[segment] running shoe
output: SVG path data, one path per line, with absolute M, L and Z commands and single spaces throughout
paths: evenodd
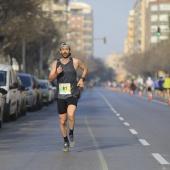
M 75 145 L 74 136 L 73 135 L 69 135 L 69 137 L 70 147 L 74 147 Z
M 63 152 L 64 150 L 64 152 L 68 152 L 69 150 L 69 142 L 64 142 Z

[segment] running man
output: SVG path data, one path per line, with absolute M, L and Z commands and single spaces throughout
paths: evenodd
M 57 80 L 57 101 L 58 111 L 60 122 L 60 129 L 64 139 L 64 146 L 63 150 L 64 152 L 68 152 L 69 151 L 69 147 L 74 147 L 75 144 L 73 130 L 74 132 L 75 120 L 75 113 L 77 106 L 78 96 L 80 92 L 79 88 L 83 88 L 84 86 L 84 81 L 88 70 L 84 63 L 82 63 L 79 59 L 73 58 L 71 58 L 71 49 L 69 44 L 67 43 L 62 43 L 60 47 L 60 53 L 62 57 L 58 60 L 56 60 L 52 63 L 52 67 L 51 71 L 49 75 L 49 82 L 53 82 L 56 78 Z M 82 69 L 82 76 L 78 82 L 77 81 L 77 75 L 76 71 L 78 67 Z M 68 116 L 69 126 L 69 138 L 68 140 L 67 133 L 67 118 Z

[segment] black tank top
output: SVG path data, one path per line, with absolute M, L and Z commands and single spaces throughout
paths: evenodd
M 61 64 L 62 70 L 62 71 L 57 77 L 57 95 L 59 99 L 65 99 L 69 97 L 73 96 L 75 89 L 76 91 L 77 85 L 77 74 L 73 64 L 73 60 L 71 57 L 69 61 L 67 62 L 69 63 L 63 64 L 62 64 L 60 60 L 61 59 L 57 60 L 57 66 L 56 64 L 57 69 Z

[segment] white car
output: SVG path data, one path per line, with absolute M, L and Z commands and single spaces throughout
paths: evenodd
M 18 85 L 17 78 L 16 74 L 11 65 L 6 65 L 0 64 L 0 84 L 1 88 L 5 89 L 7 91 L 5 104 L 4 119 L 5 122 L 8 122 L 10 119 L 11 118 L 14 120 L 16 120 L 18 116 L 18 110 L 19 104 L 17 96 L 16 98 L 18 91 Z
M 5 98 L 5 96 L 3 96 L 7 94 L 7 91 L 5 89 L 1 88 L 0 89 L 0 129 L 2 127 L 4 114 Z

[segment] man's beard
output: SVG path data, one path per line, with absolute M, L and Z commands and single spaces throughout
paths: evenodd
M 64 53 L 64 55 L 62 54 L 63 59 L 64 58 L 67 58 L 71 55 L 69 54 L 68 53 L 66 57 Z

